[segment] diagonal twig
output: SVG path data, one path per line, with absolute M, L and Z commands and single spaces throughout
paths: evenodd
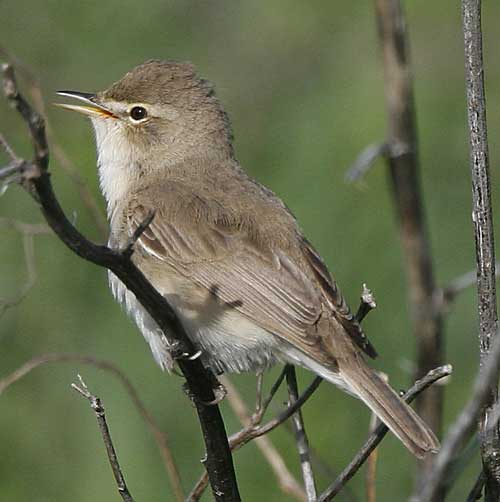
M 271 441 L 266 435 L 255 440 L 256 445 L 268 462 L 272 469 L 277 479 L 279 485 L 284 492 L 292 496 L 298 501 L 303 502 L 307 499 L 303 489 L 290 471 L 289 471 L 283 458 Z M 221 382 L 226 388 L 228 392 L 227 397 L 229 403 L 234 412 L 244 427 L 249 426 L 255 418 L 261 416 L 262 403 L 260 403 L 261 399 L 261 379 L 259 377 L 256 407 L 255 413 L 251 417 L 248 409 L 238 391 L 229 378 L 225 376 L 220 377 Z
M 151 211 L 140 224 L 139 224 L 130 237 L 123 250 L 122 251 L 125 255 L 130 257 L 133 254 L 135 245 L 141 236 L 146 230 L 152 222 L 155 216 L 155 211 Z
M 59 363 L 70 362 L 88 365 L 111 373 L 116 376 L 127 392 L 132 402 L 150 430 L 155 440 L 163 461 L 165 469 L 168 475 L 175 498 L 178 502 L 182 502 L 184 498 L 180 475 L 174 458 L 169 447 L 167 434 L 162 431 L 140 397 L 137 390 L 122 370 L 112 363 L 108 361 L 89 356 L 77 354 L 59 353 L 50 353 L 37 356 L 28 361 L 8 375 L 0 379 L 0 395 L 9 387 L 27 375 L 36 368 L 49 363 Z
M 261 425 L 260 422 L 271 400 L 271 395 L 274 395 L 285 376 L 285 370 L 283 370 L 271 390 L 270 394 L 262 406 L 260 413 L 253 415 L 250 424 L 239 431 L 231 435 L 229 439 L 229 444 L 232 451 L 237 450 L 249 442 L 270 432 L 279 426 L 291 417 L 312 395 L 323 381 L 321 377 L 316 377 L 300 396 L 297 401 L 280 412 L 276 417 Z M 187 498 L 187 502 L 194 502 L 199 500 L 208 483 L 208 478 L 204 472 Z
M 34 251 L 34 235 L 49 235 L 53 233 L 48 226 L 44 224 L 30 224 L 12 219 L 0 217 L 0 226 L 4 225 L 12 227 L 22 235 L 24 252 L 24 257 L 27 273 L 27 279 L 16 294 L 9 298 L 0 298 L 0 318 L 10 308 L 19 304 L 24 299 L 35 284 L 37 276 L 36 269 Z
M 422 492 L 412 499 L 412 502 L 430 502 L 439 493 L 446 480 L 447 475 L 462 445 L 474 430 L 483 406 L 489 397 L 491 384 L 496 381 L 500 365 L 500 336 L 496 335 L 494 342 L 481 370 L 476 377 L 472 393 L 467 403 L 453 423 L 449 428 L 440 450 L 434 459 L 430 473 L 425 477 Z M 492 421 L 491 427 L 497 427 L 498 416 L 496 421 Z
M 477 284 L 477 270 L 471 270 L 451 280 L 448 284 L 437 291 L 435 299 L 436 308 L 445 311 L 449 308 L 451 304 L 456 298 L 456 297 L 466 289 L 471 287 Z M 497 280 L 500 276 L 500 262 L 495 262 L 495 276 Z
M 481 499 L 485 481 L 485 475 L 483 470 L 481 470 L 475 482 L 473 487 L 469 493 L 467 497 L 466 502 L 476 502 Z
M 292 417 L 292 422 L 295 433 L 301 468 L 303 480 L 307 495 L 308 502 L 316 502 L 317 496 L 313 469 L 312 467 L 309 449 L 309 445 L 301 409 L 298 409 Z M 292 365 L 286 365 L 286 377 L 288 388 L 289 402 L 289 406 L 293 405 L 297 400 L 299 395 L 295 369 Z
M 11 62 L 21 73 L 25 82 L 27 83 L 27 89 L 35 106 L 44 117 L 47 136 L 50 140 L 53 157 L 75 185 L 81 200 L 86 207 L 99 233 L 100 238 L 104 240 L 108 238 L 108 227 L 107 222 L 100 207 L 80 172 L 76 166 L 71 160 L 62 146 L 55 138 L 46 110 L 45 103 L 38 78 L 30 68 L 16 57 L 9 53 L 4 47 L 0 46 L 0 56 L 6 60 Z
M 71 387 L 89 401 L 91 407 L 95 414 L 108 457 L 109 462 L 112 469 L 119 494 L 124 502 L 135 502 L 127 487 L 116 453 L 111 437 L 104 410 L 101 400 L 90 392 L 82 377 L 78 374 L 79 384 L 72 383 Z
M 389 151 L 387 143 L 383 142 L 369 145 L 360 153 L 353 163 L 348 169 L 345 174 L 345 181 L 348 183 L 353 183 L 361 179 L 371 168 L 380 157 L 385 157 L 388 155 Z
M 340 492 L 345 485 L 355 474 L 382 440 L 389 430 L 384 424 L 380 424 L 357 453 L 349 464 L 338 477 L 318 498 L 318 502 L 325 502 L 331 500 L 334 496 Z M 430 371 L 422 378 L 416 381 L 412 387 L 402 396 L 405 401 L 409 403 L 422 392 L 438 380 L 451 374 L 452 370 L 451 365 L 446 365 L 434 369 Z

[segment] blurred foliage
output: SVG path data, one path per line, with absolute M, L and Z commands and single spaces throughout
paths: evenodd
M 384 137 L 385 121 L 382 75 L 372 2 L 309 1 L 303 2 L 152 0 L 146 3 L 129 0 L 66 2 L 54 0 L 3 0 L 0 4 L 0 43 L 38 75 L 48 104 L 57 89 L 102 90 L 136 64 L 152 57 L 189 60 L 198 66 L 200 73 L 216 83 L 219 96 L 233 120 L 238 157 L 249 172 L 283 197 L 326 260 L 354 308 L 364 281 L 374 290 L 380 307 L 365 320 L 365 328 L 382 356 L 376 364 L 389 374 L 398 389 L 410 384 L 414 343 L 410 334 L 400 247 L 384 164 L 380 161 L 359 185 L 349 186 L 342 180 L 346 169 L 363 147 Z M 79 371 L 105 403 L 114 440 L 131 490 L 138 501 L 172 500 L 156 444 L 119 384 L 111 375 L 80 365 L 62 364 L 41 367 L 0 396 L 0 499 L 12 501 L 119 500 L 92 413 L 69 386 Z M 0 369 L 3 376 L 37 353 L 63 351 L 97 355 L 125 368 L 150 410 L 167 432 L 187 491 L 201 472 L 202 445 L 194 411 L 181 390 L 181 379 L 163 375 L 153 362 L 146 344 L 107 290 L 105 272 L 76 258 L 51 236 L 36 237 L 37 284 L 24 301 L 0 318 Z M 445 0 L 438 2 L 405 2 L 411 37 L 424 190 L 438 280 L 441 285 L 474 266 L 474 246 L 470 216 L 470 182 L 465 125 L 462 40 L 459 2 Z M 342 469 L 365 437 L 369 420 L 368 409 L 330 386 L 324 384 L 303 411 L 312 444 L 333 469 Z M 477 368 L 476 299 L 473 287 L 458 298 L 446 320 L 446 359 L 456 370 L 446 390 L 446 421 L 447 425 L 465 403 Z M 495 64 L 500 5 L 491 1 L 484 6 L 485 49 L 491 160 L 495 203 L 499 200 L 496 186 L 499 151 L 500 66 Z M 66 148 L 99 202 L 91 128 L 83 119 L 48 106 L 56 140 Z M 402 501 L 411 490 L 414 460 L 392 436 L 380 448 L 377 481 L 380 501 Z M 286 500 L 267 465 L 252 444 L 234 456 L 244 500 Z M 21 236 L 2 227 L 0 237 L 0 297 L 12 295 L 26 277 Z M 78 227 L 92 238 L 98 234 L 72 183 L 56 163 L 51 163 L 54 185 L 68 214 L 75 214 Z M 0 199 L 0 215 L 30 222 L 42 221 L 38 209 L 22 190 L 12 186 Z M 0 100 L 0 129 L 22 155 L 31 155 L 23 124 Z M 281 429 L 270 435 L 298 475 L 293 438 Z M 461 498 L 471 486 L 480 465 L 477 458 L 464 473 L 449 500 Z M 254 395 L 254 376 L 244 375 L 234 378 L 250 403 Z M 364 499 L 364 476 L 360 472 L 349 485 L 360 501 Z M 239 426 L 226 404 L 222 406 L 229 432 Z M 303 385 L 312 377 L 304 372 L 299 374 Z M 319 476 L 320 487 L 329 480 Z

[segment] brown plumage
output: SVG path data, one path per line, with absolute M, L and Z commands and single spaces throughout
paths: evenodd
M 187 64 L 153 61 L 139 66 L 110 88 L 87 101 L 94 107 L 92 111 L 79 110 L 91 115 L 96 133 L 101 184 L 108 203 L 112 245 L 121 246 L 152 211 L 156 215 L 139 240 L 133 260 L 175 309 L 193 341 L 202 351 L 202 361 L 217 371 L 242 371 L 263 369 L 276 362 L 286 362 L 306 367 L 363 400 L 412 452 L 419 457 L 438 448 L 438 442 L 426 425 L 366 363 L 364 354 L 373 357 L 377 354 L 354 317 L 321 258 L 304 236 L 292 214 L 275 194 L 249 177 L 234 157 L 228 120 L 209 84 L 195 75 L 194 68 Z M 167 369 L 172 365 L 167 343 L 152 320 L 119 281 L 111 275 L 112 291 L 133 316 L 150 345 L 158 362 Z M 134 120 L 133 107 L 144 108 L 145 118 Z

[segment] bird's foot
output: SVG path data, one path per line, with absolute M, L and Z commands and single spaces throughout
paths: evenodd
M 184 392 L 187 396 L 193 403 L 197 402 L 202 404 L 206 406 L 211 406 L 219 404 L 223 400 L 227 394 L 227 389 L 219 382 L 217 381 L 212 390 L 214 395 L 214 399 L 206 401 L 200 399 L 192 393 L 187 383 L 184 383 L 182 387 Z

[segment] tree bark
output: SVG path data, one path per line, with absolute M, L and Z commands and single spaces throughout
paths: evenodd
M 470 151 L 470 161 L 472 180 L 472 213 L 476 250 L 477 284 L 479 325 L 480 363 L 482 370 L 497 332 L 497 317 L 495 271 L 495 259 L 493 221 L 491 199 L 486 114 L 486 104 L 484 88 L 484 71 L 482 51 L 481 0 L 462 0 L 462 12 L 465 53 L 465 70 Z M 480 440 L 485 483 L 485 501 L 491 502 L 500 500 L 500 432 L 497 420 L 491 427 L 495 407 L 498 406 L 498 388 L 496 382 L 489 389 L 490 394 L 479 420 Z

